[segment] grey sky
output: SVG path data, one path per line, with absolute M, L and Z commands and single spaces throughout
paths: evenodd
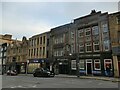
M 0 18 L 0 26 L 2 26 L 2 28 L 0 28 L 0 33 L 5 34 L 12 34 L 14 39 L 15 38 L 21 39 L 23 37 L 21 36 L 26 36 L 28 38 L 36 34 L 39 34 L 43 32 L 49 31 L 50 29 L 63 24 L 71 22 L 71 20 L 89 14 L 92 9 L 94 9 L 97 11 L 99 11 L 113 13 L 118 11 L 118 3 L 116 2 L 73 2 L 75 3 L 71 2 L 34 2 L 2 2 L 1 4 L 0 2 L 0 7 L 2 7 L 2 9 L 0 9 L 1 12 L 2 10 L 2 14 L 0 14 L 0 15 L 2 18 L 2 19 Z

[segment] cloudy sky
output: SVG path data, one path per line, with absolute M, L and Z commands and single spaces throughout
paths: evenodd
M 48 31 L 52 28 L 71 22 L 74 19 L 88 14 L 94 9 L 97 11 L 99 11 L 113 13 L 118 11 L 118 4 L 117 0 L 116 2 L 27 2 L 18 2 L 12 1 L 14 2 L 9 2 L 6 0 L 6 2 L 1 2 L 0 5 L 0 12 L 2 12 L 0 15 L 0 34 L 12 34 L 14 39 L 16 38 L 21 40 L 22 36 L 26 36 L 28 38 L 34 35 L 42 33 Z

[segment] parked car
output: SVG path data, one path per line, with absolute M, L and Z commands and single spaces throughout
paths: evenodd
M 47 68 L 38 68 L 34 70 L 33 75 L 35 77 L 54 77 L 56 75 L 54 73 Z
M 17 71 L 15 70 L 8 70 L 7 72 L 7 76 L 8 75 L 14 76 L 17 75 Z

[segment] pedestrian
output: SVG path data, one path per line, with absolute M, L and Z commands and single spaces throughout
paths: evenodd
M 106 72 L 107 76 L 110 76 L 110 68 L 108 64 L 106 67 Z

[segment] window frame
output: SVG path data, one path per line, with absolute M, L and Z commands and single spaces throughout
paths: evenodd
M 85 31 L 85 36 L 91 36 L 91 28 L 86 28 Z M 87 32 L 90 32 L 90 35 L 86 35 Z
M 86 60 L 82 59 L 80 60 L 79 61 L 79 69 L 84 70 L 85 70 L 85 61 Z M 82 63 L 84 67 L 82 68 L 81 69 L 81 65 Z M 81 61 L 82 61 L 82 62 L 81 63 Z
M 100 50 L 100 42 L 99 41 L 95 41 L 94 43 L 93 41 L 93 46 L 94 52 L 99 52 Z M 98 45 L 99 45 L 99 50 L 95 50 L 95 46 Z M 95 44 L 95 42 L 98 42 L 98 44 Z
M 89 43 L 85 43 L 86 52 L 92 52 L 92 46 L 91 41 L 90 43 L 89 41 L 90 45 L 86 45 Z M 87 46 L 91 46 L 91 51 L 87 51 Z
M 72 70 L 76 70 L 76 60 L 71 60 L 71 68 Z
M 104 59 L 104 68 L 106 71 L 106 64 L 111 64 L 111 71 L 113 69 L 112 66 L 112 59 Z M 110 60 L 110 62 L 105 62 L 108 60 Z
M 94 70 L 102 70 L 101 69 L 101 64 L 100 59 L 96 59 L 94 60 Z M 95 67 L 95 64 L 97 63 L 98 64 L 99 63 L 100 64 L 100 68 L 98 69 Z M 98 62 L 95 62 L 95 61 L 98 60 L 100 61 Z

